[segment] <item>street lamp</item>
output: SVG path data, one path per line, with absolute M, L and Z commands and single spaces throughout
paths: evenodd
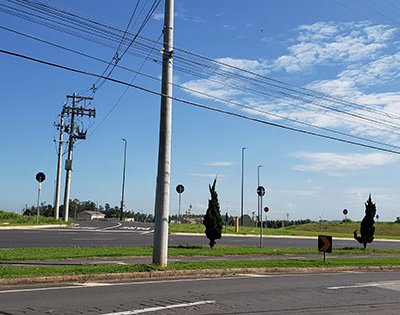
M 125 182 L 126 166 L 126 158 L 127 140 L 124 138 L 122 138 L 122 141 L 124 141 L 124 158 L 123 171 L 122 188 L 121 206 L 120 213 L 120 219 L 122 222 L 123 218 L 123 214 L 124 200 Z
M 246 148 L 247 147 L 242 147 L 241 150 L 242 150 L 241 161 L 241 210 L 240 225 L 243 226 L 243 202 L 244 184 L 244 151 Z
M 264 166 L 260 165 L 258 165 L 257 168 L 257 187 L 261 186 L 260 185 L 260 168 Z M 263 210 L 260 207 L 260 199 L 258 196 L 257 200 L 258 198 L 258 217 L 260 222 L 261 214 L 260 212 Z M 259 223 L 262 224 L 262 222 Z

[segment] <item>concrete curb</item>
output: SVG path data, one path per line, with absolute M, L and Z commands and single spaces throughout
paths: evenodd
M 14 229 L 18 230 L 29 229 L 34 229 L 51 228 L 67 227 L 70 225 L 61 224 L 59 225 L 44 225 L 26 226 L 12 226 L 2 225 L 0 226 L 0 230 L 7 230 Z
M 259 273 L 263 274 L 296 273 L 314 273 L 327 272 L 331 273 L 338 272 L 389 271 L 400 271 L 400 266 L 371 266 L 369 267 L 348 267 L 294 268 L 242 268 L 220 269 L 188 270 L 164 271 L 139 272 L 127 273 L 98 274 L 88 275 L 72 275 L 60 276 L 38 277 L 4 278 L 0 279 L 0 286 L 13 285 L 49 284 L 68 283 L 79 283 L 108 281 L 135 280 L 143 280 L 169 278 L 181 278 L 190 277 L 201 278 L 224 277 Z

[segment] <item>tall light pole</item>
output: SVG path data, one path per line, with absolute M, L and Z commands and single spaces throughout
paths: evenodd
M 264 166 L 260 165 L 258 165 L 257 168 L 257 187 L 261 186 L 260 185 L 260 168 Z M 258 218 L 260 222 L 261 215 L 260 211 L 262 211 L 262 209 L 260 207 L 260 199 L 258 196 Z M 261 221 L 260 224 L 262 224 Z
M 162 55 L 163 60 L 162 65 L 162 71 L 160 121 L 159 145 L 157 179 L 155 209 L 155 227 L 153 241 L 153 264 L 166 267 L 168 254 L 168 231 L 169 209 L 170 185 L 171 142 L 172 116 L 172 89 L 173 57 L 173 39 L 174 17 L 174 0 L 165 0 L 164 23 L 164 27 L 163 31 L 164 37 Z
M 247 147 L 242 147 L 241 152 L 242 152 L 241 159 L 241 211 L 240 224 L 242 227 L 243 223 L 243 203 L 244 185 L 244 151 L 246 148 Z
M 125 186 L 126 165 L 126 156 L 127 144 L 127 140 L 124 138 L 122 138 L 122 141 L 124 141 L 124 157 L 123 170 L 122 187 L 121 205 L 120 215 L 120 219 L 122 222 L 123 218 L 124 198 Z

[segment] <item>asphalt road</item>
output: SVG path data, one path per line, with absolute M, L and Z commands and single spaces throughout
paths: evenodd
M 56 286 L 0 287 L 0 313 L 9 315 L 26 314 L 109 314 L 126 315 L 147 313 L 155 315 L 166 314 L 335 314 L 399 314 L 400 304 L 400 272 L 343 272 L 339 273 L 291 274 L 253 274 L 213 278 L 179 279 L 158 279 L 123 282 L 72 284 Z
M 154 224 L 141 223 L 126 223 L 103 221 L 95 222 L 81 222 L 80 227 L 72 227 L 37 229 L 0 229 L 0 248 L 21 248 L 44 247 L 60 247 L 79 246 L 83 247 L 98 246 L 153 246 L 153 240 Z M 317 248 L 317 238 L 298 238 L 265 236 L 263 243 L 264 247 L 279 248 Z M 183 235 L 171 234 L 169 237 L 169 246 L 187 245 L 192 246 L 201 245 L 208 246 L 208 239 L 203 235 Z M 221 240 L 217 240 L 217 244 L 223 245 L 246 246 L 259 246 L 259 236 L 248 237 L 232 236 L 223 236 Z M 375 240 L 369 247 L 373 248 L 400 249 L 400 242 L 382 241 Z M 356 247 L 362 246 L 354 240 L 333 239 L 333 248 Z

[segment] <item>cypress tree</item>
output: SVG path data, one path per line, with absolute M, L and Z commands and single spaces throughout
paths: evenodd
M 209 190 L 211 195 L 211 199 L 209 199 L 208 204 L 208 208 L 205 215 L 203 219 L 203 223 L 206 228 L 205 233 L 207 237 L 210 241 L 209 244 L 211 248 L 216 244 L 215 240 L 221 238 L 221 234 L 223 225 L 223 221 L 221 217 L 219 204 L 218 199 L 218 195 L 215 189 L 216 184 L 216 180 L 215 178 L 212 186 L 209 185 Z
M 354 239 L 356 240 L 366 248 L 367 244 L 367 243 L 371 243 L 374 239 L 374 234 L 375 230 L 374 223 L 375 223 L 374 219 L 376 212 L 376 205 L 372 202 L 371 195 L 369 195 L 369 198 L 365 204 L 365 215 L 362 221 L 361 220 L 360 232 L 360 236 L 357 235 L 357 230 L 354 231 Z

